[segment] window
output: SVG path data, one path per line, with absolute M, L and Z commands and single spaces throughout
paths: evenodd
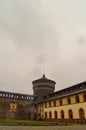
M 22 100 L 24 98 L 22 95 Z
M 57 111 L 54 111 L 54 118 L 57 119 Z
M 19 96 L 17 94 L 17 100 Z
M 84 111 L 81 107 L 79 110 L 79 117 L 80 119 L 84 119 L 85 117 Z
M 11 95 L 9 93 L 9 99 Z
M 64 119 L 64 112 L 65 111 L 61 110 L 61 119 Z
M 78 103 L 80 102 L 79 97 L 80 96 L 76 96 L 75 98 L 77 104 Z
M 71 109 L 70 109 L 68 113 L 69 115 L 69 119 L 73 119 L 73 113 Z
M 8 94 L 6 94 L 6 97 L 8 97 Z
M 69 97 L 67 100 L 68 104 L 71 104 L 71 99 Z
M 84 94 L 83 97 L 83 101 L 86 102 L 86 94 Z
M 33 100 L 33 97 L 31 97 L 31 100 Z
M 31 100 L 31 97 L 29 97 L 29 100 Z
M 62 100 L 60 98 L 60 105 L 62 105 Z
M 12 93 L 11 98 L 13 98 L 13 94 Z
M 3 94 L 3 97 L 5 97 L 5 94 Z
M 54 106 L 56 106 L 56 100 L 54 100 Z
M 51 107 L 51 100 L 49 103 L 49 107 Z
M 27 99 L 28 101 L 28 96 Z
M 0 96 L 2 96 L 2 93 L 0 93 Z

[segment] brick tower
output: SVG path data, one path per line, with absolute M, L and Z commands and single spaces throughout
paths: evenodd
M 43 77 L 39 79 L 32 82 L 33 86 L 33 95 L 36 96 L 37 96 L 37 100 L 42 100 L 43 96 L 49 94 L 49 93 L 53 93 L 55 89 L 55 86 L 56 82 L 52 80 L 46 78 L 44 74 L 43 73 Z

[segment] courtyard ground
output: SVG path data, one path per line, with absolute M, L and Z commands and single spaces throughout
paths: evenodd
M 0 126 L 0 130 L 86 130 L 86 125 L 72 125 L 70 126 Z

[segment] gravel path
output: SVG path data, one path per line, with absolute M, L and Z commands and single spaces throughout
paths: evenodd
M 86 130 L 86 125 L 74 125 L 72 126 L 0 126 L 0 130 Z

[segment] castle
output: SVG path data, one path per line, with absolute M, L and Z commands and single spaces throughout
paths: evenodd
M 43 77 L 39 79 L 32 82 L 33 86 L 33 95 L 24 94 L 7 92 L 3 91 L 0 91 L 0 118 L 17 119 L 23 119 L 32 120 L 32 119 L 36 120 L 40 120 L 64 122 L 81 123 L 86 123 L 86 81 L 72 86 L 61 90 L 57 91 L 54 92 L 56 82 L 45 77 L 45 75 L 43 75 Z

